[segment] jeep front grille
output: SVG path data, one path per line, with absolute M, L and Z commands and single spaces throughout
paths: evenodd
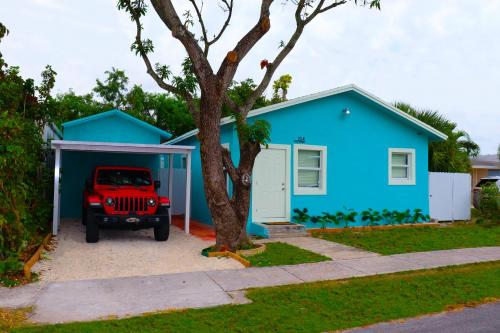
M 130 211 L 136 212 L 147 211 L 148 206 L 147 205 L 147 198 L 145 197 L 115 197 L 115 208 L 114 206 L 115 211 L 124 212 L 132 212 Z

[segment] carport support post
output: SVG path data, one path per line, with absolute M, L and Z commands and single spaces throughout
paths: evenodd
M 186 159 L 186 190 L 185 211 L 185 233 L 189 234 L 190 222 L 190 214 L 191 192 L 191 152 L 190 150 L 187 154 Z
M 52 234 L 55 236 L 58 232 L 60 213 L 60 197 L 59 193 L 60 177 L 61 152 L 58 146 L 55 151 L 54 179 L 53 194 L 53 219 Z
M 168 197 L 171 203 L 171 206 L 169 210 L 169 220 L 171 224 L 172 211 L 173 207 L 172 203 L 173 187 L 173 170 L 174 172 L 173 166 L 174 160 L 174 156 L 173 154 L 169 154 L 169 168 L 168 187 Z

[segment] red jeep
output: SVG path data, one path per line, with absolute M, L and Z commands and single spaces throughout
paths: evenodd
M 93 172 L 91 178 L 87 180 L 83 194 L 82 221 L 86 228 L 86 241 L 91 244 L 99 241 L 99 227 L 107 227 L 126 228 L 135 230 L 145 228 L 154 227 L 154 236 L 156 241 L 167 241 L 169 234 L 169 217 L 168 210 L 170 206 L 170 200 L 166 197 L 159 197 L 156 192 L 160 185 L 159 181 L 152 181 L 150 168 L 98 166 Z

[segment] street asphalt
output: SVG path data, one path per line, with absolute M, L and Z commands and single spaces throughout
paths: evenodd
M 346 331 L 342 333 L 432 333 L 436 332 L 443 333 L 496 333 L 500 332 L 500 302 L 477 306 L 473 308 L 468 308 L 458 311 L 448 312 L 401 321 L 396 321 L 378 324 L 363 328 L 359 328 Z

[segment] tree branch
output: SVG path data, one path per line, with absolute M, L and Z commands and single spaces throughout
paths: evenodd
M 142 26 L 140 20 L 140 15 L 132 6 L 129 0 L 123 2 L 127 7 L 132 19 L 136 25 L 136 31 L 135 42 L 136 50 L 143 60 L 146 66 L 147 72 L 154 80 L 158 85 L 161 88 L 169 92 L 183 97 L 187 104 L 189 111 L 193 117 L 197 126 L 199 123 L 199 112 L 197 112 L 196 106 L 194 102 L 193 96 L 187 92 L 182 92 L 174 86 L 164 81 L 158 74 L 154 69 L 149 58 L 145 47 L 143 43 L 142 36 Z
M 225 168 L 233 183 L 234 184 L 238 183 L 239 179 L 239 175 L 237 170 L 233 163 L 229 150 L 221 146 L 222 160 L 224 167 Z
M 171 1 L 172 0 L 150 0 L 153 6 L 159 16 L 172 33 L 172 36 L 180 41 L 183 45 L 193 63 L 195 75 L 197 76 L 198 82 L 202 91 L 206 91 L 210 81 L 213 79 L 214 74 L 210 64 L 194 36 L 181 21 Z
M 259 18 L 257 23 L 248 31 L 246 35 L 242 37 L 235 47 L 227 55 L 220 66 L 217 75 L 219 82 L 219 84 L 225 91 L 232 81 L 240 62 L 263 36 L 269 31 L 270 27 L 270 18 L 269 20 L 270 13 L 269 9 L 273 1 L 274 0 L 262 0 Z
M 269 84 L 276 70 L 282 62 L 295 46 L 301 35 L 306 25 L 312 21 L 317 15 L 326 11 L 334 8 L 347 2 L 347 0 L 336 1 L 328 6 L 323 7 L 325 3 L 325 0 L 320 0 L 318 4 L 312 12 L 311 14 L 307 15 L 303 18 L 303 11 L 307 9 L 307 7 L 310 3 L 306 0 L 301 0 L 296 3 L 297 7 L 295 14 L 296 27 L 294 32 L 288 41 L 272 62 L 267 65 L 265 74 L 258 86 L 239 109 L 243 117 L 246 117 L 248 113 L 252 108 L 258 98 L 262 95 Z
M 222 26 L 220 30 L 214 37 L 211 41 L 208 38 L 208 33 L 202 16 L 202 12 L 201 8 L 197 5 L 196 0 L 189 0 L 194 8 L 199 21 L 202 33 L 202 37 L 204 44 L 203 54 L 207 58 L 210 46 L 214 44 L 218 41 L 225 31 L 229 24 L 232 16 L 233 8 L 233 0 L 222 0 L 222 3 L 227 7 L 222 9 L 228 13 L 225 21 Z

